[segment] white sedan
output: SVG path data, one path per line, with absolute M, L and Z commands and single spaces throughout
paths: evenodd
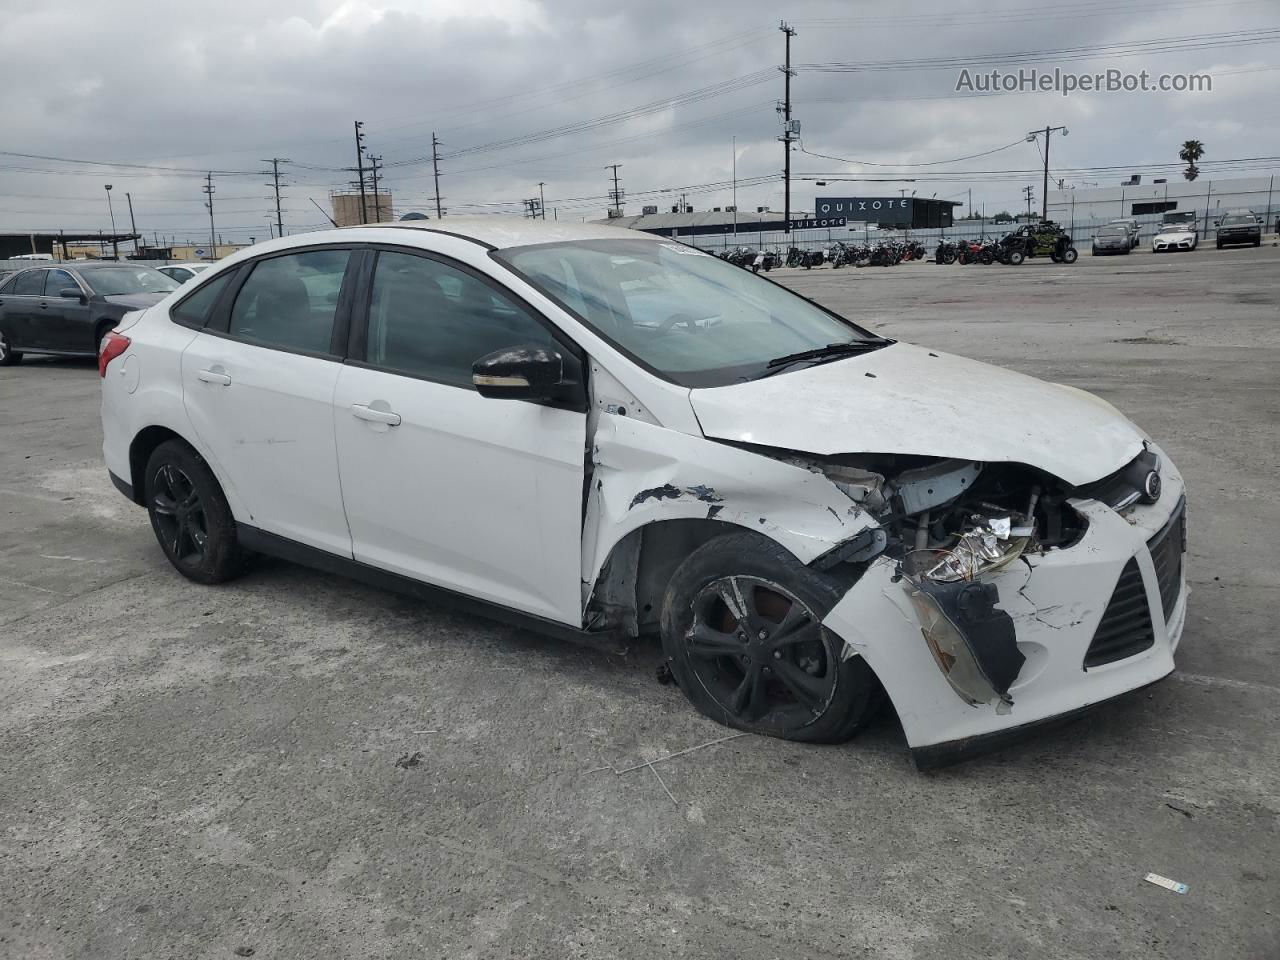
M 1198 231 L 1194 225 L 1182 223 L 1162 225 L 1152 241 L 1152 249 L 1153 253 L 1183 250 L 1188 251 L 1196 249 L 1198 241 Z
M 887 694 L 920 766 L 947 762 L 988 741 L 1152 683 L 1170 672 L 1185 618 L 1183 479 L 1156 445 L 1109 404 L 1084 392 L 880 336 L 763 278 L 681 244 L 617 228 L 483 217 L 366 226 L 284 238 L 235 254 L 152 308 L 128 316 L 102 346 L 104 456 L 116 487 L 148 511 L 161 548 L 180 574 L 206 585 L 232 579 L 248 551 L 274 554 L 560 636 L 609 639 L 657 634 L 679 687 L 705 715 L 742 730 L 809 742 L 841 742 L 860 729 Z

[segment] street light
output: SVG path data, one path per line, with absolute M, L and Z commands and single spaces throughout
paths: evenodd
M 112 184 L 106 184 L 105 187 L 107 194 L 112 232 L 113 246 L 113 254 L 118 260 L 118 243 L 116 239 L 116 225 L 115 227 L 113 208 L 111 198 Z

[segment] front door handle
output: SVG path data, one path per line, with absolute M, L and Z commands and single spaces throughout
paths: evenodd
M 232 379 L 228 374 L 213 370 L 203 369 L 198 371 L 197 375 L 197 379 L 203 382 L 227 386 L 231 385 Z
M 364 404 L 352 404 L 352 412 L 355 417 L 366 421 L 393 426 L 399 426 L 403 420 L 400 415 L 393 412 L 376 409 Z

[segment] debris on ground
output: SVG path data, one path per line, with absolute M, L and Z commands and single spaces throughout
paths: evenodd
M 414 753 L 403 755 L 395 761 L 395 768 L 408 769 L 418 766 L 425 758 L 423 751 L 415 751 Z
M 657 666 L 656 675 L 657 682 L 661 685 L 672 685 L 675 681 L 674 676 L 668 662 L 664 661 Z
M 1149 873 L 1143 878 L 1148 882 L 1165 888 L 1173 892 L 1180 894 L 1187 894 L 1189 887 L 1185 884 L 1154 873 Z

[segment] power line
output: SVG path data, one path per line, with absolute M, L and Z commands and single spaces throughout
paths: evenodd
M 1068 62 L 1106 57 L 1115 58 L 1280 42 L 1280 27 L 1139 41 L 1131 41 L 1063 48 L 958 56 L 858 62 L 809 63 L 800 65 L 802 70 L 827 73 L 870 72 L 953 69 L 972 66 L 991 65 L 1004 66 L 1045 61 Z

